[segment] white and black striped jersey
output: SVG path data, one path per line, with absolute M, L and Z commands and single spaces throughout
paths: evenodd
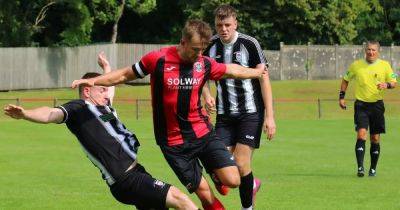
M 248 79 L 244 80 L 228 79 L 223 79 L 216 82 L 217 88 L 217 108 L 218 114 L 247 113 L 262 112 L 264 109 L 264 104 L 262 98 L 260 84 L 258 79 Z M 256 67 L 259 64 L 268 64 L 261 47 L 257 40 L 250 36 L 237 32 L 236 32 L 235 37 L 232 42 L 227 44 L 222 42 L 218 35 L 213 36 L 210 44 L 205 51 L 204 55 L 214 58 L 218 63 L 233 63 L 252 68 Z
M 124 174 L 129 167 L 136 159 L 139 143 L 135 135 L 131 132 L 120 122 L 114 109 L 108 106 L 97 106 L 83 100 L 74 100 L 58 107 L 64 112 L 63 124 L 65 122 L 68 128 L 78 139 L 84 151 L 93 164 L 100 169 L 103 178 L 110 186 L 117 181 L 120 176 Z

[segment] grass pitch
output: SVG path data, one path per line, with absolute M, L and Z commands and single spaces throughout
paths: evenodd
M 400 115 L 397 111 L 398 105 L 390 100 L 398 98 L 399 89 L 387 93 L 387 134 L 382 136 L 381 156 L 378 164 L 377 177 L 356 178 L 356 170 L 354 152 L 355 133 L 353 129 L 351 103 L 350 110 L 344 112 L 338 109 L 336 101 L 331 102 L 327 101 L 322 104 L 322 118 L 318 120 L 318 112 L 316 98 L 335 99 L 340 81 L 286 81 L 273 83 L 274 97 L 277 101 L 284 99 L 292 99 L 285 102 L 275 102 L 278 129 L 276 138 L 270 142 L 263 138 L 260 149 L 255 152 L 253 165 L 254 174 L 264 182 L 257 196 L 256 209 L 400 209 L 400 184 L 398 180 L 400 169 L 398 165 L 400 143 L 397 136 L 400 129 Z M 62 125 L 43 125 L 9 119 L 1 114 L 0 143 L 0 209 L 133 209 L 115 201 L 101 177 L 99 172 L 84 155 L 75 137 Z M 135 115 L 135 104 L 115 101 L 115 105 L 120 117 L 130 130 L 135 132 L 142 145 L 139 152 L 139 160 L 151 174 L 176 186 L 186 192 L 167 164 L 155 143 L 152 127 L 151 114 L 148 109 L 141 108 L 138 121 Z M 10 98 L 0 101 L 1 105 L 14 102 L 13 98 L 75 98 L 75 91 L 66 90 L 15 91 L 0 94 L 0 98 Z M 117 87 L 117 98 L 150 98 L 149 86 L 139 87 Z M 227 209 L 240 209 L 240 201 L 237 190 L 232 190 L 227 197 L 218 196 Z M 22 105 L 29 107 L 44 105 L 52 105 L 52 101 L 42 102 L 26 102 L 22 101 Z M 369 145 L 368 143 L 365 161 L 367 170 L 369 165 Z M 199 204 L 198 199 L 192 195 L 193 200 Z

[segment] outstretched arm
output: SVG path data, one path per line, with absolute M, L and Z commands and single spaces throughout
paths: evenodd
M 129 66 L 116 70 L 114 70 L 110 72 L 94 78 L 74 80 L 71 86 L 73 88 L 75 88 L 82 84 L 82 85 L 95 86 L 93 85 L 108 86 L 113 86 L 119 84 L 124 83 L 128 81 L 136 79 L 136 75 L 134 73 L 131 66 Z
M 273 104 L 272 90 L 268 72 L 265 72 L 259 80 L 261 88 L 261 91 L 265 108 L 264 115 L 263 131 L 267 134 L 267 139 L 272 140 L 276 132 L 276 126 L 274 117 Z M 266 68 L 265 64 L 258 64 L 256 68 L 262 68 L 262 69 Z
M 265 69 L 263 68 L 249 68 L 236 64 L 226 64 L 226 68 L 227 68 L 225 73 L 222 78 L 246 79 L 259 78 L 264 74 L 266 73 Z
M 22 119 L 37 123 L 41 123 L 45 124 L 50 123 L 61 123 L 64 117 L 64 113 L 59 108 L 41 107 L 33 109 L 27 110 L 20 106 L 12 105 L 14 104 L 10 104 L 4 107 L 4 113 L 9 116 L 15 119 Z
M 98 54 L 98 64 L 103 70 L 103 74 L 105 74 L 111 72 L 111 67 L 109 62 L 106 57 L 105 53 L 103 51 Z M 115 92 L 115 86 L 112 86 L 108 88 L 108 95 L 111 105 L 113 102 L 113 100 Z

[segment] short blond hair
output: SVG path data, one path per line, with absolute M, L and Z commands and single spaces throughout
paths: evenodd
M 191 19 L 186 22 L 185 26 L 182 31 L 182 39 L 189 40 L 191 40 L 194 35 L 199 35 L 201 39 L 207 42 L 211 39 L 212 34 L 212 30 L 208 23 L 205 22 L 197 19 Z

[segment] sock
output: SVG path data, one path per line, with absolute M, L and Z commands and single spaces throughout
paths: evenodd
M 205 210 L 225 210 L 225 209 L 222 203 L 216 198 L 215 198 L 212 204 L 208 205 L 202 205 L 204 209 Z
M 240 196 L 241 202 L 243 208 L 247 208 L 251 206 L 252 206 L 253 187 L 253 183 L 254 183 L 253 179 L 254 179 L 252 172 L 251 171 L 248 175 L 241 177 L 241 183 L 239 187 Z
M 371 142 L 370 152 L 371 160 L 371 169 L 377 170 L 376 169 L 377 163 L 379 158 L 380 150 L 380 144 L 378 143 L 373 143 Z
M 357 162 L 358 168 L 363 167 L 364 156 L 365 152 L 365 140 L 359 139 L 358 138 L 355 146 L 355 151 Z

